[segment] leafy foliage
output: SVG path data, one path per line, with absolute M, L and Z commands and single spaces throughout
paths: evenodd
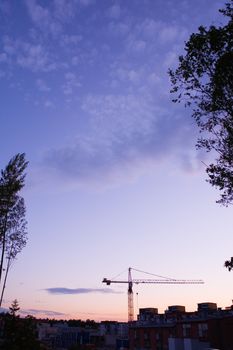
M 185 106 L 192 107 L 192 115 L 198 125 L 201 135 L 197 142 L 197 147 L 205 149 L 207 152 L 214 151 L 216 161 L 208 165 L 206 171 L 208 175 L 210 184 L 218 188 L 221 192 L 221 197 L 217 202 L 227 206 L 233 202 L 233 0 L 226 4 L 224 9 L 220 10 L 227 20 L 225 25 L 217 27 L 212 25 L 208 28 L 201 26 L 197 33 L 193 33 L 185 45 L 185 55 L 179 57 L 179 67 L 174 71 L 170 70 L 169 73 L 171 79 L 172 87 L 171 92 L 176 94 L 175 102 L 184 102 Z
M 230 271 L 233 269 L 233 257 L 230 258 L 232 259 L 225 261 L 224 266 L 225 267 Z

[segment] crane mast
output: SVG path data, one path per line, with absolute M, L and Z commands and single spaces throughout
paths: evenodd
M 128 322 L 132 322 L 134 318 L 134 314 L 133 297 L 133 285 L 131 273 L 131 268 L 129 268 L 128 271 Z
M 132 268 L 128 268 L 128 280 L 112 280 L 105 278 L 103 279 L 102 283 L 106 283 L 106 285 L 111 285 L 111 283 L 127 283 L 128 285 L 128 322 L 132 322 L 134 320 L 134 316 L 133 295 L 133 283 L 136 284 L 145 284 L 143 283 L 150 284 L 201 284 L 205 283 L 201 280 L 198 280 L 174 279 L 166 277 L 158 276 L 156 277 L 161 277 L 164 279 L 132 279 L 132 277 L 131 272 Z M 134 270 L 140 272 L 139 270 L 133 269 Z

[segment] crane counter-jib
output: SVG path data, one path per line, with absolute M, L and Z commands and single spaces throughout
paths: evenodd
M 120 281 L 110 280 L 106 278 L 104 278 L 102 282 L 103 283 L 107 283 L 105 284 L 110 285 L 112 283 L 130 283 L 127 281 Z

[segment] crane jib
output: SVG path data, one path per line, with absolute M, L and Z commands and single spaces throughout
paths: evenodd
M 131 282 L 135 284 L 141 284 L 139 283 L 146 284 L 185 284 L 204 284 L 204 281 L 202 280 L 178 280 L 172 279 L 162 280 L 139 280 L 135 279 Z M 106 278 L 104 278 L 102 282 L 108 284 L 106 285 L 110 285 L 112 283 L 129 283 L 129 281 L 125 280 L 110 280 Z

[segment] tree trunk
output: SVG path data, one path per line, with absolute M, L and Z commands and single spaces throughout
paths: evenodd
M 7 279 L 10 266 L 10 258 L 9 258 L 7 264 L 7 266 L 6 270 L 3 284 L 2 289 L 0 300 L 0 308 L 2 305 L 2 303 L 5 289 L 6 285 L 6 283 Z

